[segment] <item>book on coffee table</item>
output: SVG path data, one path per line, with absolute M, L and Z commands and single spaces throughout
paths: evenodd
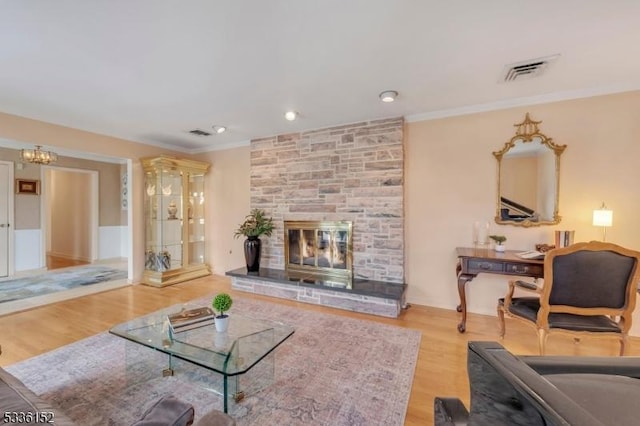
M 214 323 L 215 314 L 211 308 L 207 307 L 200 308 L 196 308 L 187 310 L 183 310 L 175 314 L 171 314 L 167 316 L 171 330 L 174 333 L 185 331 Z

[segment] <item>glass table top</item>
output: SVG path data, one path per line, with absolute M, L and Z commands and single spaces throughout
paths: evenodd
M 174 334 L 170 329 L 167 315 L 179 312 L 183 309 L 191 309 L 199 306 L 176 305 L 120 324 L 110 329 L 110 333 L 191 362 L 227 376 L 231 376 L 244 373 L 269 354 L 294 333 L 294 328 L 284 324 L 267 320 L 250 318 L 239 314 L 230 313 L 228 332 L 219 333 L 212 324 Z

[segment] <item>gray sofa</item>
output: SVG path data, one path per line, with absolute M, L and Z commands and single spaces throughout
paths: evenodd
M 23 383 L 0 367 L 0 417 L 0 424 L 12 424 L 31 425 L 54 424 L 58 426 L 70 426 L 75 425 L 66 415 L 43 400 L 27 388 Z M 134 423 L 133 426 L 185 426 L 193 424 L 194 418 L 194 410 L 192 405 L 168 395 L 160 399 L 147 408 L 141 419 Z M 237 423 L 233 418 L 217 410 L 212 410 L 199 419 L 195 426 L 233 426 Z
M 468 346 L 468 369 L 471 405 L 469 411 L 458 398 L 447 398 L 437 397 L 434 402 L 434 425 L 439 426 L 486 425 L 514 425 L 535 426 L 558 425 L 600 426 L 607 425 L 615 426 L 637 424 L 640 417 L 640 357 L 514 356 L 496 342 L 470 342 Z
M 31 391 L 21 382 L 16 378 L 1 368 L 0 369 L 0 415 L 4 416 L 0 419 L 0 423 L 15 424 L 46 424 L 47 422 L 42 420 L 48 420 L 51 416 L 55 425 L 68 426 L 74 423 L 61 412 L 50 405 L 36 395 Z M 21 415 L 20 413 L 32 413 L 31 416 L 38 412 L 41 417 L 31 422 L 26 418 L 23 420 L 17 417 Z

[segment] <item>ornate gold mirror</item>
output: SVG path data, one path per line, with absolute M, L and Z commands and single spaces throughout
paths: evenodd
M 542 122 L 531 120 L 528 112 L 523 122 L 514 125 L 517 133 L 504 146 L 500 151 L 492 152 L 497 160 L 497 193 L 495 222 L 499 224 L 508 224 L 525 227 L 558 224 L 561 219 L 558 212 L 559 200 L 559 186 L 560 158 L 567 145 L 557 145 L 548 137 L 540 132 L 538 126 Z

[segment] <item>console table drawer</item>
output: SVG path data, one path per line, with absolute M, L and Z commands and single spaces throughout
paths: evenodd
M 468 268 L 470 273 L 479 272 L 492 272 L 499 273 L 504 271 L 503 266 L 505 265 L 501 262 L 495 262 L 484 260 L 469 259 L 468 264 Z
M 532 277 L 543 277 L 543 265 L 536 265 L 517 263 L 505 263 L 505 273 L 523 275 L 528 275 Z

